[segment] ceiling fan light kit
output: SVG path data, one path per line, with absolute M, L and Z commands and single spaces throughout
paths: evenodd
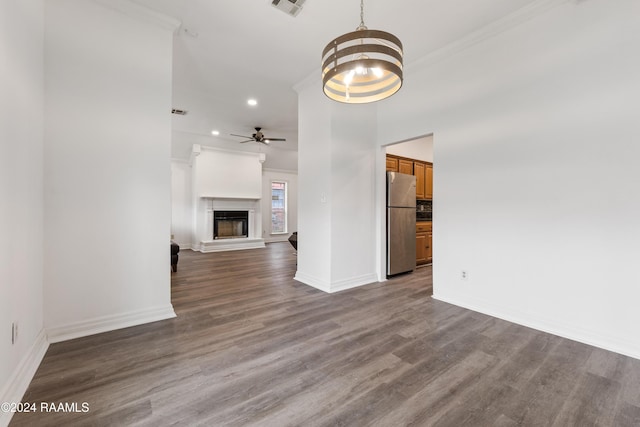
M 403 47 L 401 41 L 395 36 L 387 32 L 376 30 L 369 30 L 364 24 L 364 6 L 361 0 L 361 23 L 355 31 L 343 35 L 331 41 L 322 52 L 322 75 L 323 89 L 326 96 L 335 101 L 346 103 L 369 103 L 384 99 L 394 94 L 401 88 L 403 81 Z

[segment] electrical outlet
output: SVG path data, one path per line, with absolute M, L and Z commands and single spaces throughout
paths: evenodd
M 469 274 L 467 270 L 461 270 L 460 278 L 465 281 L 469 279 Z

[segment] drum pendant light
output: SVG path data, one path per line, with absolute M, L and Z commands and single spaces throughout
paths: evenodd
M 368 103 L 385 99 L 398 91 L 403 84 L 403 49 L 402 44 L 398 38 L 392 34 L 377 30 L 369 30 L 364 23 L 364 0 L 361 0 L 361 23 L 355 31 L 345 34 L 331 41 L 324 49 L 322 55 L 322 75 L 323 89 L 326 96 L 335 101 L 346 103 Z

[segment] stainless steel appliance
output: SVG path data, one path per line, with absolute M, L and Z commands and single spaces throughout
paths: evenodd
M 432 221 L 432 200 L 422 199 L 418 199 L 416 202 L 416 221 Z
M 387 172 L 387 275 L 389 276 L 414 270 L 416 266 L 416 180 L 415 176 L 393 172 Z

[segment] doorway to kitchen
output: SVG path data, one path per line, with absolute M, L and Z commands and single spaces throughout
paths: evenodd
M 428 135 L 386 146 L 386 160 L 387 184 L 391 173 L 412 176 L 415 181 L 415 225 L 408 225 L 412 230 L 405 230 L 406 239 L 412 239 L 415 234 L 415 268 L 433 264 L 433 168 L 433 134 Z M 390 230 L 395 229 L 395 225 L 390 223 L 389 209 L 387 205 L 387 221 L 386 225 L 387 233 L 387 265 L 395 255 L 391 243 L 397 236 L 390 235 Z M 387 186 L 387 196 L 389 191 Z M 413 256 L 412 252 L 409 256 Z

